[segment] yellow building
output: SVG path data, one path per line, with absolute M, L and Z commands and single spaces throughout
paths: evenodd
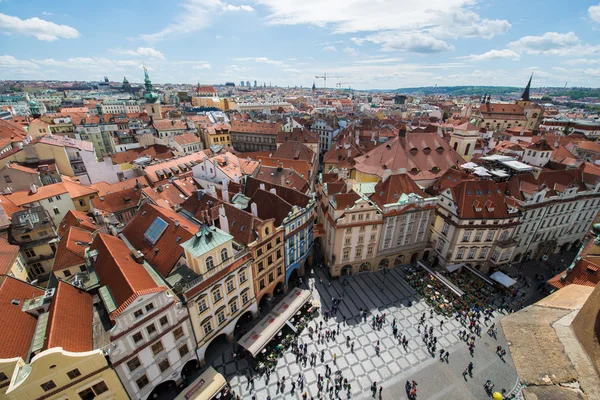
M 479 128 L 467 122 L 454 128 L 454 131 L 449 135 L 451 136 L 450 145 L 465 161 L 469 162 L 472 158 L 479 136 Z
M 67 178 L 63 178 L 63 182 L 68 191 L 70 195 L 76 210 L 84 212 L 89 212 L 90 210 L 91 200 L 98 196 L 98 190 L 91 186 L 86 186 L 72 181 Z
M 215 124 L 217 125 L 210 126 L 206 128 L 202 128 L 203 137 L 205 148 L 209 148 L 214 145 L 231 146 L 231 137 L 230 130 L 231 128 L 229 124 Z
M 19 362 L 10 382 L 6 395 L 7 399 L 21 400 L 26 399 L 124 399 L 128 398 L 114 370 L 110 368 L 102 350 L 94 350 L 86 352 L 69 352 L 59 347 L 46 350 L 35 356 L 29 364 Z

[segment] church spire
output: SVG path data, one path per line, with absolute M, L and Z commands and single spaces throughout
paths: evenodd
M 521 100 L 526 101 L 530 101 L 530 88 L 533 75 L 533 73 L 532 73 L 529 80 L 527 85 L 522 95 Z

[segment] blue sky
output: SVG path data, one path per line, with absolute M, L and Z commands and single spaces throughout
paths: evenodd
M 228 81 L 255 80 L 281 86 L 324 85 L 314 76 L 324 74 L 341 77 L 327 79 L 329 88 L 338 83 L 360 89 L 444 85 L 500 85 L 523 86 L 534 71 L 534 86 L 600 86 L 600 1 L 424 0 L 220 0 L 144 1 L 132 0 L 91 2 L 71 1 L 0 0 L 0 79 L 100 80 L 104 75 L 119 82 L 125 75 L 132 82 L 142 82 L 142 63 L 149 67 L 151 79 L 156 82 L 217 84 Z

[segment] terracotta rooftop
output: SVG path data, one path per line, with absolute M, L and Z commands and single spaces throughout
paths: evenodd
M 55 254 L 55 259 L 51 270 L 56 271 L 73 266 L 80 265 L 85 263 L 85 251 L 92 242 L 92 235 L 89 231 L 81 229 L 72 226 L 61 239 Z
M 93 187 L 98 190 L 98 195 L 101 196 L 112 193 L 117 192 L 135 187 L 137 185 L 140 187 L 144 187 L 148 186 L 148 182 L 145 176 L 141 176 L 117 182 L 119 183 L 110 184 L 104 181 L 98 182 L 91 185 Z
M 315 132 L 310 131 L 306 128 L 293 128 L 292 132 L 286 132 L 282 131 L 278 133 L 277 140 L 278 143 L 283 143 L 289 141 L 293 141 L 301 143 L 311 143 L 309 144 L 319 143 L 319 135 Z
M 165 277 L 169 274 L 184 252 L 180 244 L 188 240 L 195 234 L 198 229 L 196 225 L 182 216 L 168 209 L 156 206 L 147 202 L 138 211 L 132 220 L 127 224 L 122 233 L 133 246 L 144 254 L 145 258 L 154 268 L 158 273 Z M 161 218 L 168 226 L 154 244 L 147 240 L 144 236 L 150 226 L 157 218 Z M 181 205 L 185 207 L 186 201 Z
M 182 130 L 188 129 L 187 123 L 180 119 L 163 119 L 161 120 L 154 120 L 153 123 L 154 128 L 159 131 Z
M 89 215 L 87 213 L 75 210 L 69 210 L 65 215 L 65 216 L 58 226 L 58 235 L 63 238 L 67 233 L 71 227 L 75 227 L 88 232 L 94 232 L 99 229 L 99 228 L 93 218 Z
M 44 294 L 44 290 L 40 288 L 21 281 L 10 276 L 7 276 L 0 280 L 0 332 L 3 338 L 0 342 L 0 358 L 4 359 L 18 357 L 27 359 L 31 343 L 35 330 L 37 322 L 36 318 L 22 310 L 25 301 L 32 298 L 40 296 Z
M 310 196 L 298 191 L 282 185 L 275 184 L 252 177 L 248 177 L 246 180 L 245 192 L 248 197 L 252 197 L 253 193 L 261 187 L 261 184 L 264 184 L 265 190 L 269 191 L 273 189 L 276 191 L 276 195 L 282 198 L 288 203 L 292 205 L 296 205 L 303 208 L 307 206 L 310 200 Z
M 587 141 L 581 141 L 577 146 L 577 148 L 585 151 L 588 152 L 600 153 L 600 143 Z
M 257 122 L 249 122 L 233 121 L 232 119 L 231 126 L 231 133 L 249 133 L 256 134 L 277 135 L 281 129 L 281 123 Z
M 508 103 L 485 103 L 480 105 L 479 109 L 481 113 L 488 114 L 504 114 L 517 116 L 525 118 L 523 108 L 516 104 Z
M 271 155 L 272 158 L 280 158 L 296 160 L 302 160 L 312 164 L 315 160 L 315 152 L 303 143 L 297 142 L 282 142 L 279 146 Z
M 18 206 L 22 206 L 30 203 L 35 202 L 52 197 L 64 194 L 69 192 L 66 186 L 63 182 L 53 184 L 39 187 L 37 187 L 36 193 L 31 192 L 30 190 L 26 191 L 17 191 L 4 196 L 13 203 Z
M 201 139 L 197 136 L 193 134 L 189 133 L 186 133 L 182 134 L 173 136 L 173 140 L 178 143 L 178 144 L 183 146 L 197 143 L 201 142 Z
M 369 198 L 378 205 L 381 209 L 385 204 L 397 203 L 403 194 L 406 195 L 413 193 L 418 195 L 424 198 L 428 197 L 418 185 L 406 174 L 396 174 L 388 177 L 385 181 L 381 181 L 376 184 L 374 194 Z
M 546 282 L 556 289 L 560 289 L 568 285 L 573 284 L 595 287 L 600 281 L 600 256 L 586 256 L 577 262 L 572 270 L 566 270 L 561 272 Z
M 74 287 L 63 281 L 59 281 L 49 309 L 49 314 L 44 345 L 44 349 L 60 347 L 67 351 L 74 352 L 84 352 L 93 350 L 93 299 L 91 295 L 84 291 Z
M 141 189 L 135 187 L 100 196 L 91 200 L 93 208 L 109 213 L 117 213 L 137 206 L 139 202 L 141 194 Z
M 167 146 L 159 145 L 153 145 L 145 149 L 141 147 L 139 148 L 131 149 L 111 155 L 111 159 L 114 164 L 130 163 L 139 158 L 147 156 L 156 159 L 160 159 L 171 158 L 174 156 L 172 151 Z
M 19 253 L 20 247 L 17 245 L 10 244 L 7 239 L 0 237 L 0 277 L 7 275 L 10 271 Z
M 176 176 L 182 173 L 184 174 L 190 171 L 190 167 L 186 164 L 194 165 L 208 157 L 202 152 L 198 152 L 192 154 L 160 162 L 146 166 L 144 170 L 145 175 L 148 179 L 151 185 L 153 185 L 161 181 L 166 180 L 170 177 L 164 171 L 170 172 L 171 176 Z M 173 174 L 172 168 L 179 172 Z M 182 171 L 181 166 L 185 167 L 186 171 Z
M 451 148 L 447 142 L 434 133 L 418 133 L 408 132 L 405 137 L 399 136 L 375 148 L 366 154 L 355 159 L 355 169 L 360 172 L 381 177 L 385 169 L 396 171 L 404 168 L 414 181 L 432 180 L 444 174 L 446 170 L 455 165 L 463 164 L 464 160 Z
M 309 187 L 307 177 L 302 177 L 297 171 L 290 169 L 280 169 L 276 167 L 271 167 L 262 165 L 256 177 L 257 178 L 263 181 L 287 187 L 305 193 Z
M 14 123 L 10 121 L 0 119 L 0 138 L 6 139 L 17 142 L 22 141 L 26 137 L 27 133 L 25 129 L 21 125 Z
M 94 266 L 102 284 L 108 287 L 118 309 L 111 314 L 111 318 L 113 319 L 134 300 L 140 295 L 165 290 L 165 287 L 159 287 L 141 264 L 135 261 L 127 245 L 120 238 L 101 233 L 96 236 L 91 246 L 91 250 L 98 250 L 98 256 Z M 143 237 L 143 233 L 137 236 Z
M 158 186 L 155 188 L 147 187 L 142 189 L 142 193 L 146 196 L 151 199 L 153 203 L 161 207 L 172 209 L 178 205 L 184 202 L 188 196 L 181 192 L 177 186 L 173 184 L 163 184 Z
M 83 196 L 96 195 L 98 194 L 98 190 L 92 186 L 89 186 L 74 182 L 64 178 L 63 182 L 72 199 L 76 199 Z
M 504 219 L 510 217 L 503 193 L 500 188 L 494 181 L 483 180 L 481 181 L 464 181 L 450 189 L 452 196 L 457 207 L 457 213 L 461 219 Z
M 542 151 L 551 151 L 555 149 L 544 139 L 538 141 L 535 143 L 530 144 L 532 145 L 527 146 L 527 149 Z

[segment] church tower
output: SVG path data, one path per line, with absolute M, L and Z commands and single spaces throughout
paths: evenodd
M 150 116 L 152 120 L 158 120 L 162 119 L 161 105 L 158 99 L 158 94 L 153 91 L 152 84 L 147 71 L 146 67 L 144 67 L 144 71 L 145 79 L 144 78 L 145 94 L 144 96 L 145 100 L 144 109 L 149 116 Z
M 524 109 L 528 108 L 531 104 L 530 97 L 530 90 L 533 74 L 534 73 L 532 73 L 529 80 L 527 85 L 522 95 L 520 100 L 516 101 L 516 104 L 520 106 Z
M 473 156 L 479 135 L 479 128 L 468 122 L 454 128 L 454 130 L 451 134 L 450 145 L 465 161 L 470 162 Z

